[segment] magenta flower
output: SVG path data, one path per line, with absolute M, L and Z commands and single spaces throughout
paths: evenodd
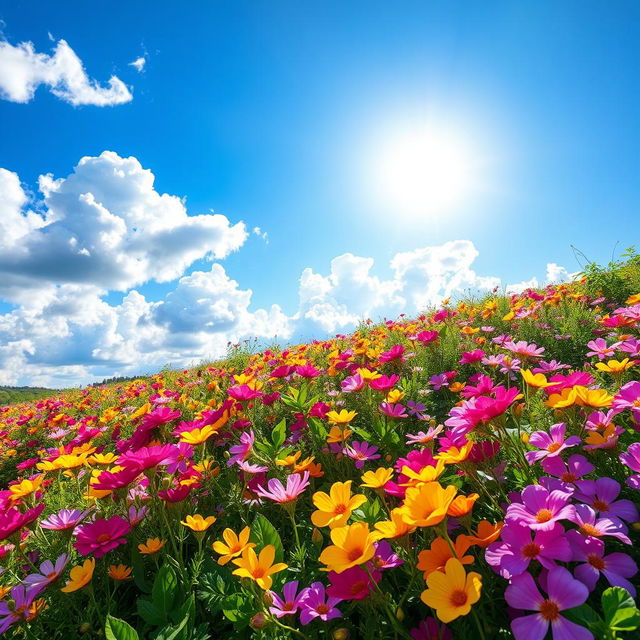
M 440 390 L 443 387 L 447 387 L 449 384 L 449 380 L 446 374 L 434 374 L 429 378 L 429 383 L 434 389 L 436 391 Z
M 295 367 L 295 373 L 300 376 L 304 378 L 313 378 L 322 375 L 322 372 L 309 364 L 304 365 L 299 365 Z
M 597 356 L 600 361 L 606 358 L 612 358 L 616 350 L 620 343 L 618 342 L 608 346 L 606 341 L 602 338 L 598 338 L 587 343 L 587 347 L 591 349 L 591 351 L 587 352 L 585 356 L 590 357 Z
M 267 484 L 268 490 L 261 486 L 256 490 L 256 494 L 261 497 L 267 498 L 281 504 L 295 501 L 309 485 L 309 472 L 305 471 L 301 476 L 299 473 L 288 475 L 285 487 L 279 479 L 275 478 L 270 479 Z
M 255 438 L 254 431 L 250 430 L 240 435 L 240 443 L 229 448 L 229 452 L 231 456 L 227 462 L 227 466 L 231 466 L 236 462 L 242 460 L 246 460 L 251 454 Z
M 545 568 L 550 569 L 556 566 L 555 560 L 566 562 L 572 559 L 572 551 L 562 526 L 558 522 L 549 530 L 533 532 L 528 527 L 515 523 L 508 523 L 501 531 L 501 540 L 490 544 L 485 553 L 486 562 L 493 567 L 505 578 L 509 579 L 525 572 L 528 568 L 531 561 L 536 560 Z
M 627 483 L 631 488 L 640 489 L 640 441 L 632 444 L 628 447 L 627 452 L 619 455 L 619 460 L 626 466 L 633 471 L 637 472 L 637 475 L 633 475 L 627 478 Z
M 359 567 L 355 566 L 345 570 L 341 573 L 331 572 L 327 575 L 331 583 L 327 590 L 328 595 L 339 600 L 360 600 L 365 598 L 373 591 L 374 585 L 368 573 Z M 380 572 L 373 571 L 372 576 L 377 584 L 381 577 Z
M 539 451 L 530 451 L 525 453 L 525 457 L 530 464 L 547 457 L 557 456 L 568 447 L 572 447 L 578 445 L 581 441 L 578 436 L 571 436 L 565 439 L 566 427 L 566 423 L 559 423 L 551 426 L 549 430 L 549 434 L 543 431 L 536 431 L 531 434 L 529 440 L 529 444 L 539 449 Z
M 179 418 L 180 418 L 181 414 L 180 410 L 173 410 L 168 407 L 159 407 L 144 415 L 141 422 L 141 426 L 146 430 L 150 430 Z
M 404 562 L 397 554 L 393 552 L 391 545 L 385 540 L 374 543 L 375 550 L 375 554 L 370 561 L 370 563 L 375 569 L 380 570 L 395 568 L 404 564 Z
M 232 398 L 240 402 L 246 402 L 251 400 L 263 396 L 262 392 L 254 390 L 246 384 L 242 384 L 237 386 L 231 387 L 227 391 L 228 395 Z
M 189 467 L 191 459 L 194 453 L 194 449 L 192 445 L 184 442 L 180 442 L 174 446 L 170 462 L 166 463 L 166 471 L 170 474 L 186 472 Z
M 585 424 L 585 428 L 589 430 L 603 430 L 611 424 L 616 412 L 612 410 L 605 412 L 599 411 L 594 411 L 590 413 Z
M 575 494 L 575 498 L 589 505 L 602 516 L 606 516 L 612 518 L 619 518 L 628 522 L 636 522 L 639 517 L 638 509 L 632 501 L 626 499 L 616 500 L 621 490 L 620 484 L 611 478 L 605 477 L 601 477 L 594 481 L 590 480 L 580 481 L 578 484 L 579 491 Z
M 399 375 L 394 374 L 390 376 L 384 375 L 377 378 L 370 380 L 369 383 L 370 388 L 380 391 L 387 391 L 394 387 L 400 379 Z
M 344 448 L 343 453 L 355 461 L 355 467 L 361 469 L 366 461 L 378 459 L 382 456 L 377 454 L 378 448 L 365 442 L 353 441 L 352 443 Z
M 86 517 L 90 512 L 90 510 L 81 511 L 76 509 L 72 510 L 68 509 L 62 509 L 57 514 L 53 514 L 42 520 L 40 524 L 42 528 L 59 531 L 62 530 L 72 529 Z
M 624 553 L 617 552 L 604 556 L 605 546 L 603 541 L 593 538 L 575 537 L 573 551 L 573 560 L 583 563 L 576 567 L 574 573 L 575 577 L 585 584 L 589 590 L 593 590 L 601 574 L 605 576 L 610 585 L 625 588 L 635 599 L 636 595 L 636 589 L 627 578 L 633 577 L 638 572 L 638 567 L 632 558 Z
M 36 519 L 41 514 L 45 507 L 44 502 L 38 506 L 30 509 L 24 513 L 20 512 L 18 508 L 12 507 L 0 513 L 0 540 L 4 540 L 23 527 Z
M 114 472 L 106 471 L 102 471 L 99 475 L 96 482 L 91 485 L 95 490 L 113 490 L 127 486 L 133 482 L 140 474 L 140 469 L 136 466 L 134 467 L 126 468 L 121 471 Z
M 617 414 L 626 409 L 631 409 L 633 417 L 636 422 L 640 422 L 640 382 L 636 381 L 631 381 L 622 386 L 619 391 L 614 397 L 612 404 L 612 408 Z
M 542 460 L 541 465 L 546 473 L 560 479 L 564 483 L 572 484 L 584 476 L 592 472 L 595 468 L 584 456 L 577 454 L 570 456 L 566 464 L 559 456 L 551 456 Z
M 460 364 L 470 364 L 482 360 L 485 355 L 484 351 L 480 349 L 475 350 L 470 352 L 463 352 L 460 360 L 459 361 Z
M 270 613 L 274 615 L 278 618 L 288 615 L 292 615 L 297 613 L 301 606 L 302 601 L 306 595 L 308 590 L 307 588 L 303 589 L 298 593 L 298 581 L 289 581 L 283 587 L 283 595 L 281 598 L 277 593 L 271 592 L 272 600 L 272 604 L 269 608 Z
M 357 373 L 344 379 L 341 384 L 342 391 L 346 393 L 350 393 L 361 390 L 365 384 L 364 379 Z
M 320 582 L 316 582 L 311 584 L 301 602 L 302 609 L 300 615 L 300 620 L 301 624 L 306 626 L 316 618 L 319 618 L 325 622 L 331 619 L 341 617 L 342 613 L 334 606 L 342 600 L 331 596 L 327 597 L 325 591 L 324 585 Z
M 597 518 L 596 511 L 588 505 L 583 504 L 581 505 L 576 505 L 573 514 L 568 518 L 578 526 L 578 531 L 574 531 L 566 532 L 573 542 L 580 535 L 598 538 L 606 536 L 616 537 L 626 544 L 632 544 L 627 535 L 627 529 L 621 520 L 608 518 Z
M 410 630 L 410 635 L 413 640 L 452 640 L 452 633 L 446 625 L 440 625 L 432 616 L 422 621 L 421 621 L 417 627 Z
M 100 558 L 118 546 L 126 543 L 125 537 L 131 530 L 130 524 L 123 518 L 119 516 L 114 516 L 108 519 L 100 519 L 93 522 L 78 527 L 74 532 L 76 539 L 74 546 L 80 554 L 85 556 L 91 554 L 98 558 Z
M 510 624 L 516 640 L 543 640 L 551 624 L 553 640 L 593 640 L 593 635 L 589 630 L 568 620 L 560 615 L 561 611 L 579 606 L 585 602 L 589 594 L 587 587 L 581 582 L 573 578 L 569 571 L 563 567 L 557 567 L 549 571 L 547 579 L 547 598 L 543 597 L 538 589 L 534 580 L 528 572 L 513 578 L 510 584 L 505 591 L 505 599 L 510 606 L 516 609 L 533 610 L 537 613 L 516 618 Z
M 405 351 L 405 347 L 401 345 L 394 345 L 391 349 L 387 351 L 380 354 L 379 359 L 379 363 L 386 363 L 398 360 L 401 364 L 407 360 L 404 356 Z
M 57 559 L 54 565 L 51 561 L 47 560 L 40 565 L 40 573 L 34 573 L 27 576 L 24 580 L 24 584 L 30 587 L 37 588 L 39 592 L 48 585 L 58 579 L 64 570 L 68 562 L 69 558 L 67 554 L 63 552 Z
M 408 418 L 405 408 L 402 404 L 398 403 L 394 403 L 382 402 L 379 406 L 381 413 L 391 418 L 397 419 Z
M 176 457 L 173 444 L 166 444 L 164 445 L 157 445 L 141 447 L 134 452 L 128 452 L 118 457 L 117 464 L 127 469 L 136 469 L 141 472 L 159 465 L 165 465 L 171 463 Z
M 560 490 L 550 491 L 540 485 L 529 485 L 522 491 L 522 504 L 517 503 L 509 505 L 504 521 L 520 523 L 528 526 L 533 530 L 551 530 L 559 520 L 574 518 L 575 509 L 569 502 L 571 494 Z
M 435 331 L 423 331 L 414 336 L 409 336 L 409 339 L 414 339 L 420 342 L 425 346 L 428 344 L 437 340 L 439 336 L 439 332 Z
M 481 396 L 468 403 L 466 411 L 466 419 L 474 426 L 481 424 L 486 424 L 496 417 L 503 414 L 511 405 L 520 394 L 520 391 L 514 387 L 508 390 L 502 386 L 494 388 L 495 397 Z

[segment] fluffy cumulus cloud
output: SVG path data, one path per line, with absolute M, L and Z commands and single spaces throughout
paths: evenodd
M 245 225 L 216 214 L 189 215 L 184 199 L 155 191 L 153 174 L 136 160 L 105 151 L 101 156 L 83 158 L 68 177 L 40 176 L 40 198 L 29 194 L 15 173 L 0 168 L 0 298 L 12 306 L 0 318 L 0 384 L 72 386 L 116 375 L 133 375 L 152 372 L 166 365 L 186 366 L 223 356 L 229 343 L 254 336 L 266 343 L 276 340 L 287 342 L 324 337 L 353 328 L 361 319 L 395 318 L 399 313 L 415 314 L 451 295 L 488 290 L 501 284 L 497 278 L 477 274 L 473 267 L 479 253 L 471 241 L 459 240 L 396 254 L 389 263 L 386 277 L 381 277 L 373 258 L 347 253 L 333 258 L 325 275 L 306 267 L 298 281 L 299 302 L 296 309 L 252 308 L 252 291 L 230 277 L 220 261 L 243 245 L 248 235 Z M 572 277 L 563 267 L 553 263 L 547 265 L 546 281 L 560 281 Z M 144 285 L 152 281 L 169 283 L 162 299 L 150 299 Z M 510 287 L 537 286 L 537 278 Z M 297 286 L 294 280 L 281 286 Z
M 50 55 L 45 53 L 37 53 L 32 42 L 25 42 L 13 45 L 6 41 L 0 41 L 0 97 L 13 102 L 26 103 L 32 100 L 39 86 L 44 85 L 57 97 L 75 106 L 83 105 L 110 106 L 122 104 L 132 100 L 132 94 L 124 82 L 113 74 L 105 86 L 88 76 L 81 60 L 65 40 L 59 40 Z

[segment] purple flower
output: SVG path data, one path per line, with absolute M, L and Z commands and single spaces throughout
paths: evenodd
M 308 589 L 302 589 L 298 594 L 298 581 L 290 581 L 283 586 L 283 594 L 282 599 L 278 594 L 271 592 L 273 602 L 269 609 L 270 613 L 279 618 L 297 613 L 301 606 L 301 602 L 307 594 Z
M 351 393 L 359 390 L 363 388 L 365 384 L 364 379 L 357 373 L 344 379 L 341 383 L 341 387 L 343 392 L 347 393 Z
M 511 607 L 524 610 L 533 610 L 537 613 L 516 618 L 510 624 L 516 640 L 543 640 L 551 624 L 553 640 L 593 640 L 593 634 L 585 628 L 570 621 L 560 615 L 561 611 L 579 606 L 585 602 L 590 593 L 585 585 L 573 578 L 569 571 L 563 567 L 557 567 L 549 571 L 547 579 L 547 598 L 543 597 L 538 589 L 534 580 L 527 572 L 513 578 L 505 593 L 505 599 Z
M 381 456 L 377 454 L 378 448 L 363 441 L 364 442 L 353 441 L 351 445 L 347 445 L 344 449 L 343 453 L 350 458 L 355 460 L 355 466 L 359 469 L 364 466 L 365 461 L 379 459 Z
M 626 453 L 620 453 L 619 460 L 630 469 L 638 473 L 638 475 L 633 475 L 627 478 L 627 483 L 631 488 L 640 489 L 640 442 L 636 442 L 629 446 Z
M 40 565 L 40 573 L 35 573 L 28 575 L 23 582 L 30 587 L 37 588 L 38 592 L 45 588 L 49 584 L 57 580 L 67 565 L 69 558 L 67 554 L 63 552 L 57 559 L 54 565 L 51 561 L 47 560 Z
M 568 503 L 572 494 L 559 490 L 549 491 L 540 485 L 529 485 L 522 491 L 522 504 L 512 504 L 508 507 L 505 518 L 507 522 L 519 522 L 535 530 L 551 530 L 557 521 L 564 519 L 571 519 L 574 515 L 574 507 Z
M 433 374 L 429 380 L 429 384 L 433 386 L 434 390 L 439 391 L 442 387 L 446 387 L 449 385 L 449 381 L 448 377 L 444 374 Z
M 9 597 L 0 603 L 0 621 L 0 634 L 2 634 L 15 623 L 20 621 L 27 620 L 30 615 L 30 608 L 33 602 L 40 591 L 38 588 L 28 588 L 23 585 L 17 585 L 11 589 Z
M 574 541 L 580 535 L 593 537 L 597 538 L 605 536 L 610 536 L 615 537 L 627 544 L 632 544 L 627 535 L 627 528 L 619 519 L 603 518 L 597 519 L 596 512 L 592 507 L 583 504 L 575 506 L 573 514 L 569 519 L 579 526 L 579 531 L 571 531 L 566 534 Z
M 556 477 L 568 484 L 572 484 L 584 476 L 592 472 L 596 468 L 584 456 L 577 454 L 570 456 L 566 464 L 559 456 L 551 456 L 542 460 L 541 465 L 543 469 L 546 473 Z
M 171 458 L 171 462 L 166 467 L 167 473 L 172 474 L 178 472 L 182 473 L 186 472 L 189 466 L 190 459 L 193 457 L 194 449 L 192 445 L 180 441 L 175 447 Z
M 640 382 L 636 381 L 632 381 L 622 386 L 619 391 L 615 396 L 612 403 L 612 408 L 617 414 L 628 408 L 632 411 L 633 417 L 636 422 L 640 421 Z
M 400 566 L 405 563 L 398 555 L 394 553 L 390 544 L 385 540 L 374 543 L 375 550 L 375 554 L 370 562 L 375 569 L 382 570 L 393 568 Z
M 53 514 L 41 521 L 40 525 L 43 528 L 51 530 L 61 530 L 72 529 L 86 517 L 90 512 L 90 510 L 81 511 L 76 509 L 62 509 L 57 514 Z
M 536 431 L 532 433 L 529 439 L 529 444 L 541 450 L 526 452 L 525 456 L 530 465 L 536 461 L 551 456 L 557 456 L 568 447 L 577 446 L 580 442 L 579 436 L 571 436 L 565 439 L 566 429 L 565 423 L 559 423 L 551 426 L 548 434 L 543 431 Z
M 342 613 L 334 606 L 342 600 L 331 596 L 327 597 L 325 591 L 324 585 L 320 582 L 316 582 L 311 584 L 301 602 L 302 609 L 300 615 L 300 620 L 301 624 L 306 626 L 315 618 L 319 618 L 325 622 L 331 619 L 341 617 Z
M 548 569 L 554 568 L 556 560 L 566 562 L 572 559 L 572 551 L 562 526 L 558 522 L 549 530 L 533 532 L 528 527 L 515 523 L 508 523 L 501 532 L 501 541 L 492 543 L 485 552 L 485 560 L 504 577 L 508 579 L 521 574 L 527 570 L 531 561 L 536 560 L 544 567 Z
M 624 553 L 617 552 L 604 556 L 605 544 L 600 540 L 593 538 L 576 537 L 574 541 L 573 554 L 573 560 L 583 563 L 577 566 L 574 571 L 575 577 L 585 584 L 589 590 L 593 590 L 601 574 L 605 576 L 610 585 L 624 588 L 635 598 L 637 589 L 626 579 L 633 577 L 638 571 L 637 565 L 631 557 Z
M 592 351 L 587 352 L 585 356 L 590 357 L 597 356 L 600 361 L 608 357 L 612 357 L 620 343 L 617 342 L 609 346 L 603 338 L 598 338 L 587 343 L 587 345 Z
M 129 523 L 132 527 L 138 525 L 146 516 L 149 510 L 149 507 L 143 506 L 138 509 L 134 506 L 131 506 L 128 511 L 128 515 Z
M 387 416 L 391 418 L 407 418 L 408 416 L 403 405 L 399 403 L 394 403 L 382 402 L 379 407 L 381 412 Z
M 586 480 L 578 482 L 578 491 L 575 495 L 575 498 L 591 506 L 597 512 L 601 515 L 614 518 L 619 518 L 628 522 L 633 522 L 637 521 L 639 516 L 637 508 L 634 503 L 626 499 L 616 500 L 621 491 L 621 487 L 619 483 L 612 479 L 607 477 L 602 477 L 595 480 Z
M 255 492 L 258 496 L 270 499 L 279 503 L 286 503 L 295 501 L 309 485 L 309 472 L 305 471 L 302 475 L 297 473 L 287 476 L 286 488 L 279 479 L 273 478 L 267 482 L 268 490 L 261 486 Z

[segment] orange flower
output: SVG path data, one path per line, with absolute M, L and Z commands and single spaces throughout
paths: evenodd
M 459 495 L 451 503 L 447 512 L 447 515 L 454 517 L 460 517 L 466 515 L 472 511 L 475 501 L 479 498 L 479 494 L 474 493 L 467 496 Z
M 445 518 L 447 511 L 457 492 L 457 488 L 451 484 L 445 489 L 437 482 L 431 482 L 415 488 L 407 488 L 404 504 L 400 509 L 403 518 L 406 523 L 413 526 L 433 526 L 439 524 Z
M 138 545 L 140 552 L 144 555 L 151 555 L 156 553 L 162 549 L 165 545 L 167 541 L 162 541 L 158 538 L 149 538 L 146 542 Z
M 398 508 L 396 508 L 391 511 L 391 520 L 387 521 L 381 521 L 374 524 L 375 531 L 373 534 L 378 539 L 390 539 L 397 538 L 415 531 L 416 527 L 406 523 L 403 518 L 402 511 Z
M 71 569 L 69 579 L 66 584 L 66 586 L 61 589 L 62 592 L 69 593 L 79 590 L 91 581 L 95 567 L 95 559 L 93 558 L 88 559 L 81 565 L 76 566 Z
M 423 576 L 426 581 L 428 575 L 434 571 L 444 571 L 447 561 L 453 557 L 457 559 L 463 564 L 471 564 L 474 560 L 473 555 L 464 555 L 471 544 L 466 540 L 467 536 L 459 535 L 456 540 L 453 551 L 447 541 L 441 537 L 436 538 L 432 543 L 430 549 L 421 551 L 418 555 L 418 560 L 417 569 L 424 571 Z
M 250 529 L 247 525 L 237 536 L 232 529 L 228 528 L 223 531 L 222 535 L 225 542 L 215 541 L 212 546 L 212 549 L 221 556 L 218 560 L 218 564 L 224 565 L 234 558 L 242 554 L 246 548 L 250 548 L 255 547 L 255 543 L 249 541 L 250 533 Z
M 475 545 L 484 548 L 499 538 L 504 523 L 500 522 L 492 524 L 486 520 L 482 520 L 478 525 L 476 535 L 466 536 L 465 534 L 461 534 L 458 539 L 464 536 L 468 541 L 470 545 Z
M 441 452 L 435 457 L 439 460 L 442 460 L 446 465 L 455 464 L 466 460 L 473 446 L 473 442 L 470 441 L 461 448 L 453 446 L 449 447 L 446 451 Z
M 317 509 L 311 515 L 311 520 L 314 525 L 318 527 L 328 526 L 332 529 L 336 527 L 344 526 L 351 515 L 352 511 L 356 509 L 368 500 L 365 495 L 359 494 L 351 496 L 351 488 L 352 480 L 344 482 L 337 482 L 332 485 L 329 494 L 322 492 L 313 493 L 312 500 Z
M 332 529 L 330 534 L 333 544 L 323 550 L 318 560 L 327 566 L 326 571 L 334 571 L 339 574 L 352 567 L 363 564 L 372 558 L 375 552 L 374 544 L 375 538 L 369 529 L 369 525 L 364 522 L 358 522 L 351 525 Z

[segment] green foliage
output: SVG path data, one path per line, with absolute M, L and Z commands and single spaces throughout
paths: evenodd
M 592 298 L 603 297 L 610 301 L 621 304 L 632 294 L 638 293 L 640 284 L 640 256 L 633 246 L 626 249 L 619 260 L 613 259 L 606 265 L 599 265 L 598 263 L 589 261 L 583 267 L 580 277 L 586 278 L 585 289 Z

